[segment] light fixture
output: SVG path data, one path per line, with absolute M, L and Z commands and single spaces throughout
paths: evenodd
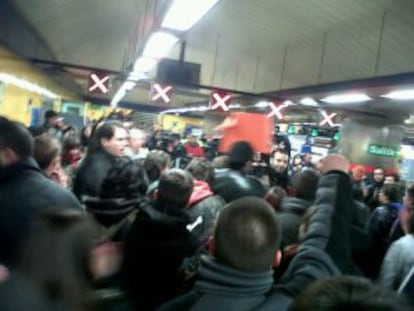
M 126 91 L 130 91 L 136 86 L 136 82 L 132 81 L 128 81 L 124 82 L 123 86 Z
M 302 104 L 306 106 L 316 107 L 319 106 L 318 102 L 311 98 L 307 97 L 305 98 L 304 98 L 299 102 Z
M 10 84 L 23 89 L 51 98 L 57 98 L 61 97 L 56 94 L 45 88 L 31 82 L 17 77 L 13 75 L 5 73 L 0 73 L 0 81 L 5 83 L 6 84 Z
M 254 106 L 258 108 L 266 108 L 269 104 L 269 102 L 265 101 L 261 101 L 257 103 L 254 105 Z
M 143 57 L 156 59 L 160 59 L 168 55 L 173 46 L 177 43 L 179 39 L 175 36 L 171 34 L 166 32 L 159 31 L 152 34 L 145 46 L 143 53 Z
M 384 97 L 397 100 L 409 100 L 414 99 L 414 89 L 405 89 L 407 90 L 403 90 L 393 91 L 387 94 L 380 96 L 383 97 Z
M 161 27 L 171 29 L 178 31 L 187 31 L 191 28 L 211 9 L 217 4 L 219 0 L 175 0 L 170 7 L 163 21 Z
M 336 95 L 328 96 L 320 100 L 327 103 L 335 104 L 348 103 L 355 103 L 367 101 L 371 100 L 372 98 L 365 94 L 361 93 L 350 93 L 346 94 L 340 94 Z
M 154 68 L 158 61 L 152 58 L 151 58 L 139 57 L 135 62 L 133 68 L 133 72 L 141 72 L 145 73 L 149 72 Z
M 295 103 L 289 100 L 285 100 L 283 103 L 283 105 L 289 106 L 296 105 Z

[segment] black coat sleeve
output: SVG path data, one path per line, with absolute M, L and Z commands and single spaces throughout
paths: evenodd
M 311 219 L 308 231 L 304 240 L 286 272 L 282 277 L 281 282 L 281 286 L 293 296 L 297 295 L 311 283 L 322 278 L 338 275 L 341 271 L 345 273 L 352 267 L 351 252 L 350 231 L 353 213 L 352 205 L 351 184 L 350 178 L 347 174 L 340 172 L 331 172 L 321 178 L 319 184 L 316 196 L 315 203 L 317 210 Z

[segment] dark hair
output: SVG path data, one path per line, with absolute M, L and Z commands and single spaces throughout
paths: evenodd
M 171 169 L 160 177 L 158 188 L 158 200 L 181 208 L 186 206 L 191 195 L 193 190 L 193 179 L 191 175 L 187 172 L 183 170 L 179 169 Z
M 49 167 L 55 158 L 59 156 L 60 150 L 60 145 L 58 141 L 48 134 L 47 133 L 39 136 L 35 137 L 34 142 L 35 140 L 34 149 L 34 158 L 38 164 L 41 169 L 44 170 Z
M 385 184 L 382 188 L 382 190 L 381 190 L 384 196 L 386 196 L 390 202 L 398 202 L 400 199 L 400 190 L 397 184 Z
M 411 185 L 407 187 L 406 188 L 406 195 L 408 195 L 408 196 L 413 203 L 414 203 L 414 184 Z
M 98 229 L 92 221 L 86 214 L 79 210 L 71 209 L 54 209 L 43 212 L 35 221 L 31 234 L 25 244 L 19 265 L 19 271 L 25 276 L 50 299 L 58 304 L 66 306 L 71 310 L 85 310 L 89 309 L 90 298 L 89 294 L 92 275 L 90 268 L 90 253 L 99 235 Z
M 115 133 L 115 129 L 118 128 L 124 129 L 123 125 L 120 122 L 112 120 L 113 121 L 104 121 L 96 124 L 96 125 L 91 135 L 91 138 L 89 142 L 89 146 L 88 153 L 90 153 L 94 152 L 98 149 L 102 149 L 101 140 L 104 139 L 112 139 Z
M 315 282 L 311 286 L 298 296 L 290 307 L 289 311 L 357 311 L 407 311 L 411 309 L 394 293 L 374 285 L 367 279 L 349 276 L 340 276 L 342 277 L 331 278 Z
M 20 158 L 27 158 L 33 156 L 34 148 L 34 142 L 33 138 L 30 133 L 25 126 L 17 122 L 12 121 L 4 117 L 0 117 L 0 150 L 4 149 L 9 148 Z
M 151 150 L 144 161 L 144 167 L 147 174 L 150 182 L 153 182 L 159 179 L 161 175 L 161 172 L 169 166 L 170 160 L 170 156 L 165 152 L 161 150 Z
M 286 192 L 282 187 L 276 186 L 269 189 L 265 196 L 265 199 L 274 209 L 277 212 L 281 211 L 281 207 L 283 199 L 287 196 Z
M 279 247 L 281 234 L 280 229 L 280 225 L 275 212 L 271 206 L 264 200 L 256 197 L 244 197 L 228 204 L 220 213 L 217 222 L 214 235 L 216 244 L 215 256 L 217 261 L 229 267 L 246 272 L 262 272 L 269 271 L 273 260 Z
M 384 171 L 383 167 L 377 166 L 379 167 L 375 167 L 375 170 L 374 168 L 373 173 L 377 170 L 382 170 L 383 174 L 384 172 Z
M 288 156 L 289 158 L 289 154 L 288 150 L 278 147 L 276 147 L 271 153 L 270 159 L 274 158 L 275 154 L 277 153 L 281 153 Z
M 215 157 L 213 160 L 213 166 L 218 169 L 222 169 L 227 168 L 229 167 L 228 162 L 228 155 L 222 155 Z
M 194 159 L 187 165 L 186 169 L 195 179 L 207 182 L 207 183 L 211 185 L 213 184 L 215 175 L 214 168 L 211 162 L 203 159 Z
M 409 221 L 408 232 L 412 235 L 414 235 L 414 213 L 412 210 L 409 214 Z
M 110 169 L 101 186 L 101 198 L 120 198 L 131 199 L 138 198 L 145 195 L 148 187 L 148 180 L 144 168 L 138 163 L 127 158 L 119 158 L 116 162 L 115 166 Z
M 295 189 L 296 197 L 305 200 L 314 200 L 318 186 L 319 179 L 319 175 L 315 171 L 311 169 L 307 169 L 297 174 L 292 177 L 291 186 Z
M 386 174 L 385 177 L 385 178 L 388 177 L 393 177 L 393 178 L 395 182 L 399 182 L 400 178 L 398 173 L 388 173 L 390 174 Z

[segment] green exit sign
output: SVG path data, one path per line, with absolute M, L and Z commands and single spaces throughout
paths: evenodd
M 368 148 L 368 149 L 367 153 L 371 155 L 382 157 L 397 158 L 399 153 L 399 148 L 392 147 L 381 145 L 374 144 L 370 144 Z

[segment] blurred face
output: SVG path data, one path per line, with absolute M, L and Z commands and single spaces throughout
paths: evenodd
M 126 130 L 122 128 L 116 127 L 114 131 L 114 136 L 110 139 L 105 139 L 105 138 L 101 140 L 102 145 L 107 152 L 115 156 L 119 157 L 124 155 L 124 151 L 126 147 L 127 147 L 129 143 L 128 141 L 129 139 L 128 134 Z
M 394 176 L 386 176 L 384 182 L 384 184 L 395 184 L 396 182 Z
M 196 137 L 192 136 L 189 136 L 188 138 L 188 142 L 192 144 L 196 143 L 197 139 L 196 141 Z
M 272 163 L 271 164 L 275 171 L 279 173 L 285 173 L 288 167 L 288 156 L 289 155 L 278 152 L 277 151 L 272 159 Z
M 146 138 L 144 134 L 143 133 L 141 134 L 137 134 L 132 137 L 131 135 L 130 140 L 130 146 L 133 151 L 137 153 L 140 149 L 145 143 L 146 142 Z
M 378 169 L 374 170 L 373 174 L 373 178 L 375 182 L 379 183 L 383 181 L 384 179 L 384 173 L 382 169 Z
M 10 148 L 7 148 L 0 150 L 0 168 L 8 167 L 9 166 L 17 162 L 18 161 L 18 157 L 17 156 Z
M 387 198 L 384 194 L 382 190 L 379 194 L 379 199 L 380 203 L 385 204 L 389 202 Z

